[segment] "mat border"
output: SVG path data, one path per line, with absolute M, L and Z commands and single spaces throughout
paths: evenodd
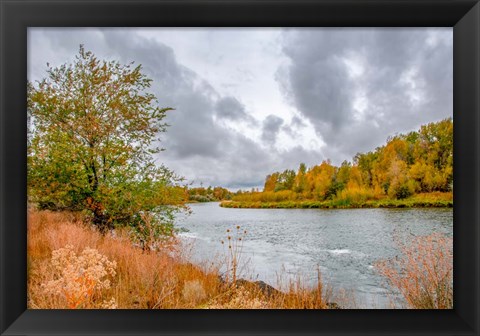
M 187 335 L 312 335 L 321 334 L 344 335 L 479 335 L 479 231 L 479 177 L 480 167 L 479 163 L 480 27 L 480 6 L 476 0 L 414 0 L 297 1 L 291 0 L 265 1 L 170 0 L 164 1 L 114 1 L 0 0 L 0 159 L 0 262 L 0 334 L 5 335 Z M 156 311 L 130 310 L 106 311 L 26 310 L 26 69 L 27 27 L 41 27 L 45 26 L 70 27 L 78 26 L 101 27 L 143 26 L 183 27 L 232 27 L 245 26 L 258 27 L 307 26 L 392 27 L 454 27 L 454 178 L 455 184 L 454 205 L 454 256 L 455 274 L 454 309 L 449 311 L 374 310 L 314 311 L 249 311 L 227 310 L 216 311 L 186 310 Z

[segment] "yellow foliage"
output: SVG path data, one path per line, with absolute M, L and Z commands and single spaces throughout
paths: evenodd
M 375 195 L 374 191 L 370 189 L 366 189 L 358 187 L 349 187 L 337 193 L 336 200 L 345 201 L 351 204 L 357 204 L 362 203 L 369 200 L 375 199 Z

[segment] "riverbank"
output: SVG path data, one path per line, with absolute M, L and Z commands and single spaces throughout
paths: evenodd
M 346 200 L 332 200 L 324 201 L 302 200 L 292 200 L 275 202 L 247 201 L 222 201 L 219 206 L 226 208 L 256 208 L 287 209 L 291 208 L 304 209 L 337 209 L 360 208 L 438 208 L 453 207 L 453 193 L 432 193 L 430 194 L 420 194 L 404 199 L 391 199 L 385 198 L 377 200 L 368 200 L 361 202 L 357 202 Z
M 260 281 L 254 282 L 239 279 L 234 282 L 235 274 L 219 272 L 223 263 L 211 259 L 203 265 L 194 265 L 189 258 L 189 247 L 176 238 L 165 242 L 158 251 L 145 251 L 131 243 L 128 230 L 119 229 L 102 236 L 86 219 L 78 214 L 29 210 L 28 219 L 28 246 L 27 261 L 28 283 L 28 299 L 27 304 L 29 309 L 103 309 L 110 308 L 133 309 L 319 309 L 339 308 L 330 302 L 329 293 L 320 281 L 313 287 L 305 285 L 300 279 L 286 284 L 287 291 L 280 291 Z

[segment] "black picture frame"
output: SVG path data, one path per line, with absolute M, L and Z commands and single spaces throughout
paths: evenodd
M 473 0 L 298 0 L 238 0 L 220 1 L 214 0 L 114 1 L 0 0 L 1 50 L 0 77 L 0 128 L 1 167 L 0 174 L 0 246 L 1 250 L 0 291 L 0 334 L 5 335 L 179 335 L 183 334 L 214 335 L 294 335 L 332 334 L 374 335 L 378 334 L 413 335 L 479 335 L 479 272 L 480 258 L 479 202 L 480 85 L 480 4 Z M 27 27 L 69 27 L 80 26 L 99 27 L 148 26 L 181 27 L 235 27 L 239 26 L 262 27 L 307 26 L 390 27 L 453 27 L 454 43 L 454 153 L 454 309 L 445 311 L 433 310 L 331 310 L 324 311 L 236 310 L 119 310 L 115 311 L 103 310 L 74 311 L 64 310 L 26 310 L 26 279 L 26 101 Z

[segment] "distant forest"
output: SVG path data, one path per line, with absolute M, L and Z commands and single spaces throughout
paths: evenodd
M 371 199 L 387 198 L 394 199 L 403 199 L 419 193 L 448 192 L 453 192 L 453 120 L 450 118 L 424 125 L 417 131 L 393 136 L 387 139 L 386 145 L 377 148 L 373 151 L 356 154 L 351 162 L 345 161 L 338 167 L 331 164 L 329 160 L 324 161 L 320 164 L 309 168 L 302 162 L 297 171 L 287 169 L 282 172 L 274 172 L 266 177 L 263 192 L 250 192 L 238 193 L 231 199 L 242 202 L 274 202 L 292 200 L 313 200 L 317 201 L 336 200 L 344 200 L 350 202 L 364 202 Z
M 202 187 L 190 188 L 188 190 L 188 201 L 193 202 L 208 202 L 224 200 L 230 200 L 233 194 L 228 190 L 224 188 L 220 187 L 215 187 L 213 188 L 210 186 L 206 188 Z

